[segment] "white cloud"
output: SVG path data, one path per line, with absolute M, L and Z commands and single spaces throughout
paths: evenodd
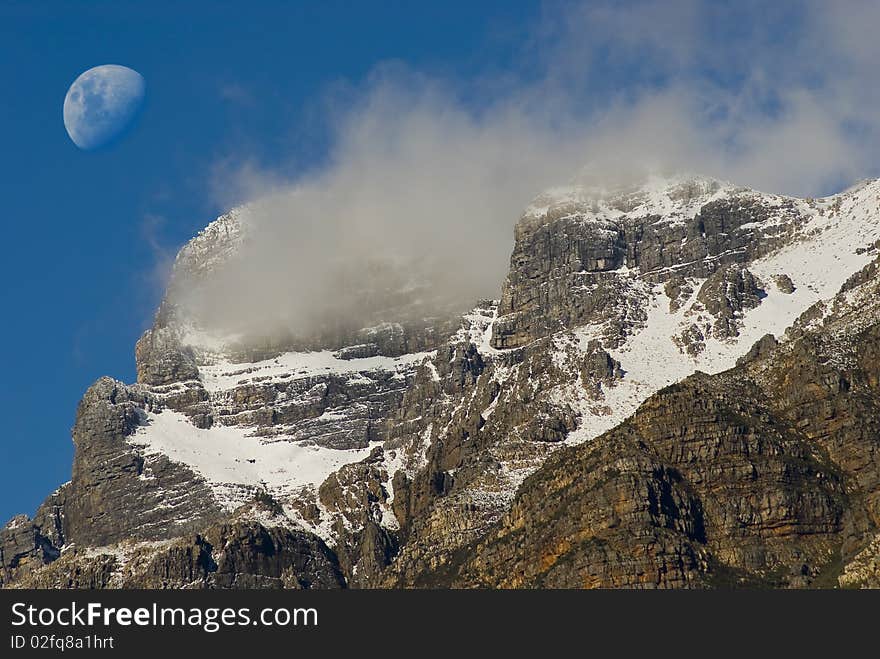
M 524 53 L 540 63 L 543 73 L 536 82 L 506 88 L 506 92 L 475 107 L 454 82 L 433 80 L 401 67 L 380 67 L 346 110 L 333 114 L 334 144 L 327 164 L 292 181 L 252 164 L 224 169 L 219 188 L 240 199 L 256 199 L 253 239 L 246 256 L 185 302 L 210 324 L 240 327 L 243 319 L 257 327 L 308 332 L 329 322 L 356 322 L 386 306 L 391 321 L 402 291 L 418 283 L 428 311 L 442 299 L 464 307 L 478 297 L 497 295 L 512 245 L 512 228 L 524 205 L 546 186 L 565 182 L 577 175 L 620 179 L 659 169 L 688 170 L 776 192 L 815 196 L 875 172 L 880 120 L 877 111 L 877 44 L 870 31 L 880 10 L 869 3 L 749 3 L 721 10 L 714 3 L 674 2 L 552 4 Z

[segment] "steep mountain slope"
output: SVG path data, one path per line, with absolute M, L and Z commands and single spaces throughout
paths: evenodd
M 509 512 L 481 538 L 460 554 L 432 585 L 604 587 L 721 585 L 780 586 L 878 585 L 877 538 L 880 489 L 880 389 L 880 284 L 877 260 L 850 281 L 829 305 L 821 303 L 802 317 L 779 343 L 767 339 L 734 369 L 715 375 L 698 373 L 653 395 L 625 422 L 586 445 L 560 451 L 524 484 Z
M 443 586 L 570 587 L 758 585 L 795 586 L 877 584 L 877 526 L 880 515 L 877 394 L 878 280 L 876 262 L 880 233 L 880 182 L 867 182 L 830 198 L 801 200 L 761 193 L 697 176 L 650 180 L 632 189 L 561 188 L 540 196 L 517 223 L 510 269 L 498 300 L 485 300 L 460 318 L 451 306 L 427 312 L 402 293 L 358 327 L 323 327 L 308 336 L 256 340 L 200 327 L 184 302 L 205 278 L 216 276 L 248 239 L 247 207 L 220 218 L 182 249 L 156 323 L 137 344 L 138 384 L 128 386 L 105 377 L 86 392 L 77 415 L 73 479 L 48 499 L 33 520 L 18 516 L 0 532 L 0 584 L 51 586 Z

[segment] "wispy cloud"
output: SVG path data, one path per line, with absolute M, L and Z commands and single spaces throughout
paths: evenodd
M 870 32 L 880 15 L 873 2 L 719 3 L 649 1 L 618 3 L 549 3 L 522 55 L 533 73 L 527 83 L 484 86 L 501 91 L 476 103 L 469 97 L 474 81 L 436 80 L 400 66 L 380 66 L 354 94 L 349 89 L 345 108 L 328 115 L 334 142 L 327 162 L 292 181 L 238 154 L 218 167 L 218 202 L 251 201 L 252 238 L 243 257 L 202 287 L 192 288 L 184 304 L 206 322 L 239 329 L 242 323 L 308 332 L 328 317 L 362 318 L 366 306 L 375 311 L 421 281 L 417 295 L 468 303 L 478 296 L 497 294 L 512 244 L 512 227 L 525 204 L 544 187 L 583 177 L 617 180 L 638 177 L 651 170 L 690 170 L 777 192 L 814 196 L 876 172 L 880 130 L 877 41 Z
M 234 105 L 246 107 L 251 107 L 255 105 L 257 100 L 251 90 L 246 86 L 239 82 L 225 82 L 219 85 L 218 92 L 219 97 L 223 100 Z
M 176 254 L 173 246 L 163 240 L 163 231 L 167 223 L 163 216 L 153 213 L 146 213 L 142 216 L 139 228 L 139 235 L 143 245 L 148 249 L 151 256 L 153 267 L 145 276 L 145 283 L 149 290 L 163 290 L 168 283 L 170 273 Z

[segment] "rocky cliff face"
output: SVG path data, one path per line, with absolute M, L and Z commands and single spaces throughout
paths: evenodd
M 880 289 L 875 261 L 855 281 L 865 281 L 836 296 L 829 305 L 810 310 L 787 334 L 784 341 L 743 360 L 737 368 L 715 375 L 698 373 L 651 396 L 626 422 L 591 442 L 558 453 L 522 485 L 510 511 L 484 535 L 460 552 L 445 571 L 426 575 L 432 585 L 528 587 L 832 586 L 876 586 L 876 553 L 880 462 L 878 458 L 877 426 L 880 409 L 877 350 L 880 333 Z
M 500 300 L 485 300 L 458 319 L 449 308 L 420 314 L 411 307 L 385 308 L 358 326 L 262 343 L 214 335 L 189 318 L 178 291 L 218 272 L 247 238 L 246 212 L 223 216 L 182 250 L 157 321 L 137 344 L 138 384 L 129 386 L 104 377 L 86 393 L 76 416 L 73 479 L 49 498 L 32 520 L 19 515 L 0 532 L 0 585 L 51 587 L 547 587 L 878 586 L 880 487 L 878 388 L 880 182 L 866 183 L 828 199 L 802 200 L 768 195 L 701 178 L 680 178 L 614 191 L 565 188 L 540 196 L 521 218 Z
M 555 332 L 598 321 L 609 323 L 606 341 L 618 344 L 642 319 L 644 309 L 627 285 L 621 285 L 620 271 L 637 270 L 642 281 L 653 283 L 707 278 L 729 264 L 746 263 L 772 252 L 803 228 L 815 210 L 809 203 L 755 192 L 700 178 L 680 181 L 657 181 L 642 188 L 609 192 L 567 188 L 538 198 L 517 226 L 510 271 L 503 288 L 499 321 L 493 328 L 493 345 L 498 348 L 515 347 Z M 714 300 L 719 297 L 708 289 L 704 297 Z

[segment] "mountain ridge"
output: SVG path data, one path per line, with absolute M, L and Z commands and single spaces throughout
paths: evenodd
M 718 466 L 713 463 L 687 474 L 667 456 L 646 456 L 625 436 L 645 405 L 678 383 L 744 369 L 835 323 L 844 323 L 840 311 L 874 285 L 880 226 L 880 183 L 871 180 L 821 200 L 767 195 L 708 178 L 651 179 L 646 186 L 602 191 L 571 187 L 538 197 L 517 223 L 510 267 L 498 300 L 484 301 L 461 318 L 389 319 L 344 335 L 263 347 L 241 347 L 192 325 L 174 299 L 175 288 L 222 267 L 246 237 L 247 208 L 220 217 L 182 249 L 155 324 L 137 344 L 138 385 L 100 380 L 85 397 L 74 433 L 77 449 L 73 481 L 54 495 L 53 515 L 42 509 L 31 522 L 16 517 L 0 536 L 3 582 L 61 586 L 64 566 L 95 565 L 97 547 L 142 542 L 137 551 L 167 564 L 169 546 L 230 517 L 250 529 L 246 510 L 259 510 L 259 527 L 297 528 L 338 563 L 339 583 L 350 586 L 719 586 L 722 573 L 746 586 L 797 555 L 810 557 L 807 574 L 778 580 L 775 585 L 810 586 L 823 576 L 833 538 L 817 548 L 794 533 L 786 550 L 768 551 L 774 541 L 757 533 L 755 554 L 732 553 L 703 531 L 697 509 L 713 500 L 691 481 Z M 574 451 L 594 473 L 627 454 L 641 466 L 624 480 L 601 479 L 570 503 L 557 537 L 533 544 L 572 543 L 572 524 L 580 541 L 613 543 L 614 552 L 518 554 L 500 543 L 516 514 L 529 516 L 536 528 L 547 527 L 547 511 L 524 504 L 539 472 L 552 481 L 566 473 L 554 456 Z M 639 529 L 651 543 L 670 543 L 670 555 L 691 567 L 663 578 L 645 544 L 620 543 L 578 512 L 599 492 L 634 508 L 624 528 Z M 860 555 L 862 582 L 871 583 L 870 556 L 873 504 L 867 504 L 857 540 L 844 543 L 847 560 Z M 90 585 L 138 584 L 138 574 L 119 580 L 128 558 L 114 569 L 106 559 Z M 193 579 L 168 580 L 165 585 L 248 583 L 255 575 L 225 578 L 188 572 Z M 829 539 L 843 532 L 847 503 L 821 507 L 838 520 L 819 519 Z M 789 486 L 820 489 L 833 502 L 847 477 L 827 486 L 814 483 L 818 467 Z M 669 492 L 676 512 L 653 510 L 641 490 Z M 290 564 L 273 572 L 271 585 L 294 583 L 280 573 L 296 563 L 304 545 L 292 541 Z M 791 443 L 781 435 L 773 451 L 802 451 L 807 438 Z M 755 406 L 742 427 L 768 433 Z M 496 570 L 512 564 L 531 577 L 509 581 Z M 243 551 L 241 542 L 221 533 L 225 545 L 213 553 Z M 563 557 L 581 567 L 547 573 Z M 680 406 L 671 426 L 691 418 Z M 310 573 L 295 583 L 325 583 Z M 717 504 L 713 519 L 725 519 L 724 505 Z M 789 491 L 766 495 L 785 503 Z M 770 386 L 749 381 L 748 392 Z M 744 461 L 735 449 L 724 459 Z M 699 395 L 715 397 L 713 384 Z

